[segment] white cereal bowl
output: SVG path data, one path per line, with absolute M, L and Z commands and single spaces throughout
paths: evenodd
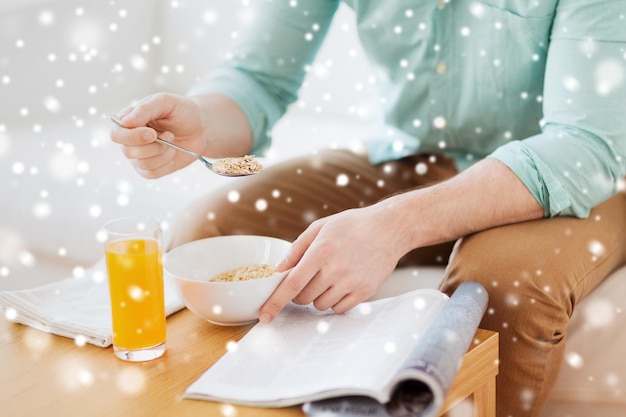
M 208 238 L 188 243 L 175 248 L 164 256 L 164 270 L 166 275 L 172 278 L 186 307 L 199 317 L 217 325 L 232 326 L 247 324 L 256 321 L 261 307 L 284 278 L 288 272 L 277 273 L 272 276 L 244 281 L 224 282 L 209 282 L 212 278 L 221 273 L 239 267 L 265 264 L 274 265 L 286 255 L 291 244 L 287 241 L 271 237 L 247 235 L 234 235 Z

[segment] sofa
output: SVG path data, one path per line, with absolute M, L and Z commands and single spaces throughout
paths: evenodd
M 156 216 L 164 223 L 165 240 L 178 212 L 191 201 L 211 189 L 235 180 L 211 174 L 197 163 L 162 179 L 147 180 L 140 177 L 109 138 L 110 123 L 108 115 L 156 90 L 181 93 L 226 53 L 229 40 L 236 35 L 236 25 L 252 18 L 245 2 L 136 0 L 132 2 L 103 2 L 72 0 L 3 0 L 0 6 L 0 216 L 0 290 L 25 289 L 70 276 L 80 276 L 102 256 L 101 226 L 109 218 L 137 214 Z M 357 147 L 378 115 L 371 77 L 355 36 L 352 16 L 343 6 L 330 32 L 331 42 L 326 42 L 303 87 L 300 99 L 274 129 L 274 147 L 261 161 L 268 165 L 293 155 L 310 153 L 322 147 Z M 626 328 L 623 324 L 626 300 L 626 267 L 614 273 L 582 303 L 571 318 L 566 359 L 543 417 L 626 416 L 626 366 L 620 357 L 626 344 Z M 443 272 L 440 267 L 398 269 L 379 292 L 379 297 L 419 286 L 437 286 Z

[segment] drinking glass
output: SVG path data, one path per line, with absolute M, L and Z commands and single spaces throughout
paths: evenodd
M 113 349 L 116 356 L 122 360 L 138 362 L 155 359 L 163 355 L 166 349 L 166 335 L 162 251 L 162 230 L 158 220 L 150 217 L 127 217 L 111 220 L 103 226 L 106 233 L 105 253 L 109 282 L 113 331 Z

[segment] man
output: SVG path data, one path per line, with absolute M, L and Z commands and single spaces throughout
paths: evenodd
M 239 180 L 197 202 L 182 214 L 171 245 L 210 236 L 245 233 L 277 236 L 294 241 L 290 254 L 278 267 L 293 270 L 261 310 L 260 321 L 269 323 L 290 300 L 343 313 L 373 294 L 399 263 L 448 263 L 442 289 L 450 293 L 463 281 L 480 281 L 490 292 L 490 305 L 481 327 L 499 331 L 501 340 L 497 411 L 500 416 L 540 416 L 562 361 L 568 320 L 576 304 L 611 272 L 626 262 L 626 197 L 623 191 L 626 159 L 626 1 L 549 0 L 540 2 L 496 1 L 351 1 L 345 2 L 354 9 L 362 45 L 375 70 L 385 106 L 386 134 L 368 144 L 367 155 L 334 149 L 272 166 L 261 174 Z M 271 128 L 297 96 L 307 66 L 312 62 L 340 1 L 335 0 L 261 1 L 253 22 L 234 45 L 231 57 L 196 84 L 186 97 L 159 93 L 119 112 L 125 127 L 113 129 L 112 138 L 146 179 L 164 176 L 191 163 L 193 159 L 153 141 L 157 135 L 212 158 L 260 153 L 269 145 Z

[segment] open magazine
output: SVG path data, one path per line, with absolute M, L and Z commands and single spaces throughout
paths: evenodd
M 477 329 L 486 308 L 488 297 L 486 290 L 478 283 L 463 283 L 451 297 L 433 289 L 420 289 L 394 297 L 363 303 L 344 314 L 317 311 L 311 306 L 290 305 L 269 324 L 258 324 L 185 391 L 184 397 L 262 407 L 280 407 L 301 404 L 308 415 L 339 416 L 435 416 L 443 405 L 445 396 Z

